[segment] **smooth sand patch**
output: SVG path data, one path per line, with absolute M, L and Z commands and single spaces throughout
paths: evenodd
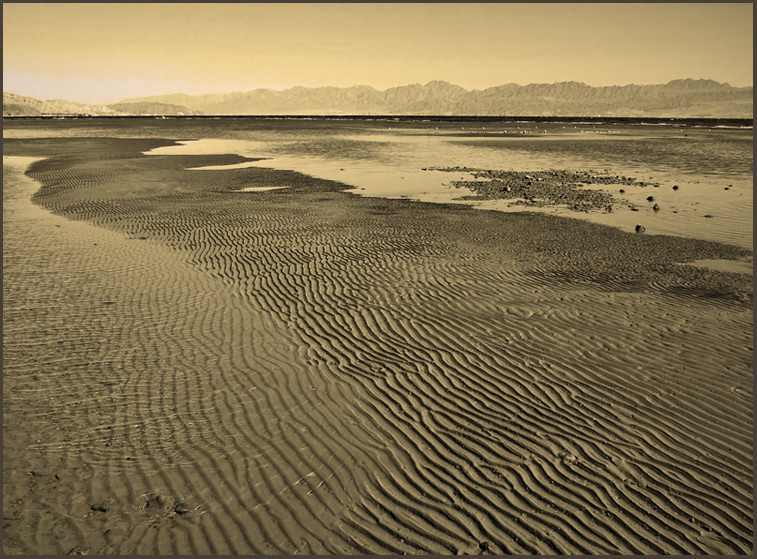
M 93 164 L 86 140 L 45 147 L 61 157 L 33 164 L 28 174 L 43 184 L 34 201 L 55 212 L 101 226 L 79 230 L 43 226 L 49 215 L 6 224 L 4 301 L 6 479 L 11 481 L 5 500 L 4 550 L 23 553 L 190 554 L 749 554 L 752 550 L 752 278 L 675 264 L 682 261 L 744 258 L 750 251 L 713 243 L 635 235 L 574 220 L 348 195 L 339 184 L 267 169 L 190 172 L 187 158 L 141 157 L 142 144 L 124 139 L 108 146 L 109 155 Z M 27 206 L 28 186 L 8 185 L 5 212 Z M 233 190 L 242 181 L 285 189 L 238 197 Z M 5 153 L 32 153 L 35 142 L 5 142 Z
M 753 275 L 753 263 L 751 260 L 747 261 L 727 260 L 709 259 L 704 259 L 686 263 L 681 264 L 701 267 L 719 271 Z

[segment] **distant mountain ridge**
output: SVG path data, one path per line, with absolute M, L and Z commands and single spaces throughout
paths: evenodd
M 168 115 L 185 115 L 198 114 L 197 112 L 182 106 L 157 102 L 148 102 L 118 103 L 104 105 L 79 103 L 57 99 L 42 101 L 34 98 L 3 92 L 3 116 L 81 115 L 92 116 L 111 116 Z
M 263 89 L 241 92 L 197 95 L 175 94 L 126 99 L 120 103 L 90 107 L 93 114 L 156 114 L 257 115 L 412 115 L 469 116 L 563 116 L 607 117 L 753 118 L 753 87 L 736 87 L 710 80 L 681 79 L 658 85 L 634 85 L 595 87 L 577 82 L 520 85 L 511 83 L 479 90 L 468 90 L 445 81 L 432 81 L 424 85 L 414 84 L 390 88 L 382 91 L 369 86 L 307 88 L 299 85 L 282 91 Z M 18 103 L 4 94 L 4 115 L 18 109 Z M 65 101 L 37 101 L 45 108 L 62 108 Z M 46 112 L 33 104 L 25 104 L 27 108 Z
M 177 103 L 206 114 L 223 115 L 382 115 L 499 116 L 617 116 L 753 118 L 753 87 L 738 88 L 710 80 L 682 79 L 659 85 L 635 85 L 594 87 L 578 82 L 520 85 L 512 83 L 480 90 L 467 90 L 457 85 L 441 81 L 395 87 L 381 91 L 369 86 L 307 88 L 299 86 L 281 91 L 258 89 L 246 92 L 189 96 L 182 94 L 131 99 L 125 101 Z

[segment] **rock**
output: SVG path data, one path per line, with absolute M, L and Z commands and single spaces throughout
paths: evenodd
M 625 192 L 625 190 L 624 189 L 620 189 L 619 192 L 620 194 L 624 194 Z
M 635 229 L 636 233 L 642 233 L 645 231 L 645 227 L 642 225 L 636 225 Z
M 647 201 L 654 201 L 654 197 L 653 196 L 649 196 L 648 198 L 647 196 Z
M 675 191 L 676 189 L 677 191 L 679 187 L 676 185 L 675 185 L 671 188 Z
M 658 204 L 654 204 L 653 208 L 652 209 L 656 212 L 660 210 L 660 206 L 659 208 Z

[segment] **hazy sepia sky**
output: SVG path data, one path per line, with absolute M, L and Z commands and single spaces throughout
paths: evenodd
M 111 102 L 129 97 L 176 93 L 191 94 L 242 91 L 265 87 L 372 85 L 378 89 L 442 79 L 472 90 L 513 82 L 521 84 L 578 81 L 594 86 L 661 83 L 680 78 L 707 78 L 737 86 L 752 85 L 752 3 L 611 4 L 546 4 L 471 3 L 409 4 L 260 4 L 57 4 L 3 3 L 3 91 L 45 99 L 59 98 L 84 102 Z

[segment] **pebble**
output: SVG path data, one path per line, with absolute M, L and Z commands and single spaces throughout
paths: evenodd
M 645 231 L 645 227 L 642 225 L 636 225 L 635 230 L 638 233 L 642 233 Z

